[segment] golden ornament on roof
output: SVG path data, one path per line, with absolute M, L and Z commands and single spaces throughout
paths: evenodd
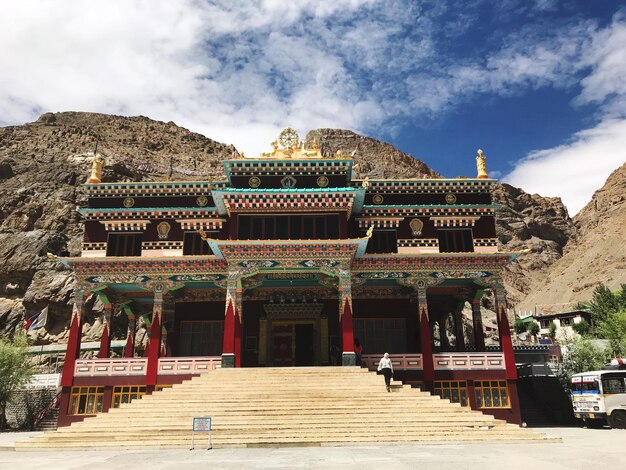
M 481 149 L 478 149 L 476 158 L 477 172 L 477 179 L 488 179 L 489 177 L 487 172 L 486 157 Z
M 92 162 L 92 167 L 91 174 L 87 182 L 89 184 L 100 184 L 101 182 L 104 161 L 101 155 L 97 153 L 94 158 Z
M 280 133 L 278 137 L 278 141 L 283 147 L 288 148 L 293 148 L 297 146 L 299 142 L 299 137 L 296 131 L 292 128 L 284 128 Z

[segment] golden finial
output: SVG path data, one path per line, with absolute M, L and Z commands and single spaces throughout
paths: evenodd
M 203 241 L 206 241 L 208 237 L 206 232 L 202 229 L 198 229 L 197 232 L 200 236 Z
M 317 140 L 315 137 L 313 140 L 313 144 L 312 148 L 313 150 L 317 150 L 319 149 Z
M 477 179 L 488 179 L 489 177 L 487 173 L 486 157 L 481 149 L 478 149 L 476 158 L 477 172 Z
M 91 174 L 87 182 L 89 184 L 100 184 L 101 182 L 104 161 L 102 157 L 99 153 L 96 153 L 94 158 L 92 164 Z
M 366 189 L 368 189 L 370 185 L 369 181 L 369 177 L 366 177 L 362 182 L 362 187 Z
M 371 238 L 373 234 L 374 230 L 374 225 L 371 225 L 368 229 L 366 235 L 367 238 Z

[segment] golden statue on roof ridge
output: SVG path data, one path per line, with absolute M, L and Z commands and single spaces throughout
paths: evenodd
M 295 129 L 288 127 L 280 132 L 276 140 L 271 143 L 272 148 L 272 152 L 265 152 L 261 153 L 261 158 L 276 159 L 321 159 L 326 157 L 324 157 L 316 139 L 313 140 L 313 144 L 309 147 L 305 140 L 300 140 L 298 133 Z M 339 153 L 333 158 L 346 159 L 350 158 Z

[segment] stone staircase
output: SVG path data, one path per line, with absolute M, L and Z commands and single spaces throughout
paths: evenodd
M 212 440 L 213 447 L 304 446 L 336 446 L 368 444 L 480 441 L 546 441 L 545 436 L 467 408 L 402 384 L 393 384 L 392 393 L 386 391 L 383 378 L 358 367 L 300 367 L 296 368 L 265 368 L 219 369 L 96 416 L 16 445 L 16 450 L 33 450 L 41 448 L 91 449 L 122 448 L 186 448 L 190 446 L 192 417 L 211 416 L 213 425 Z M 196 442 L 206 446 L 206 434 L 198 434 Z

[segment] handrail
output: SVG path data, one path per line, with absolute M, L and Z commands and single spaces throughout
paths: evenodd
M 46 406 L 39 411 L 35 417 L 33 424 L 33 428 L 36 429 L 43 419 L 47 416 L 50 411 L 58 405 L 62 392 L 63 391 L 59 391 L 55 396 Z

